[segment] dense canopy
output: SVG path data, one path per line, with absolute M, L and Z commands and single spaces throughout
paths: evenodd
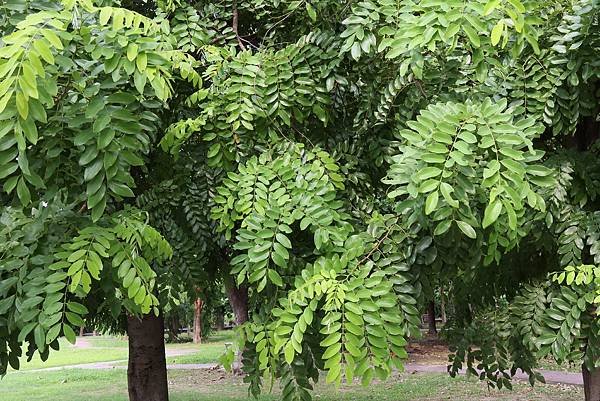
M 587 372 L 600 367 L 600 329 L 595 309 L 600 301 L 600 237 L 598 144 L 599 9 L 595 1 L 481 0 L 367 0 L 358 2 L 254 0 L 196 1 L 12 0 L 0 5 L 0 214 L 0 371 L 17 366 L 22 347 L 45 355 L 86 319 L 115 320 L 122 314 L 157 313 L 182 291 L 222 277 L 249 291 L 249 320 L 240 329 L 243 367 L 255 396 L 275 378 L 281 380 L 284 400 L 307 400 L 321 370 L 330 382 L 385 378 L 402 365 L 408 339 L 419 335 L 419 316 L 437 286 L 447 287 L 454 309 L 445 333 L 452 344 L 451 375 L 464 366 L 492 385 L 507 386 L 518 368 L 530 374 L 531 383 L 542 378 L 535 370 L 540 357 L 583 363 Z

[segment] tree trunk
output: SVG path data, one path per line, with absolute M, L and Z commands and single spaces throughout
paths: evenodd
M 81 326 L 79 332 L 79 336 L 82 337 L 84 336 L 85 331 L 85 327 L 83 326 Z
M 446 307 L 446 297 L 443 286 L 440 289 L 440 296 L 441 300 L 440 305 L 441 319 L 444 326 L 447 322 Z
M 594 371 L 590 372 L 584 364 L 582 367 L 582 372 L 584 384 L 585 401 L 600 401 L 600 369 L 595 369 Z
M 219 308 L 216 314 L 215 318 L 216 320 L 215 325 L 217 330 L 224 330 L 225 326 L 224 316 L 224 312 L 223 308 Z
M 238 327 L 249 320 L 248 305 L 248 287 L 237 287 L 231 278 L 228 275 L 225 280 L 225 286 L 228 294 L 228 298 L 233 311 L 236 324 Z M 239 350 L 237 354 L 237 361 L 233 367 L 233 372 L 236 374 L 242 374 L 243 368 L 243 350 Z
M 167 320 L 168 340 L 172 343 L 177 342 L 179 333 L 179 330 L 181 326 L 179 319 L 177 315 L 174 316 Z
M 202 314 L 203 302 L 200 298 L 196 298 L 194 305 L 195 306 L 194 313 L 194 319 L 193 338 L 193 342 L 197 344 L 201 344 L 202 334 Z
M 244 323 L 249 320 L 248 309 L 248 291 L 247 287 L 242 287 L 238 288 L 233 282 L 234 281 L 230 278 L 225 280 L 225 284 L 228 295 L 228 298 L 234 314 L 235 321 L 238 326 Z
M 437 335 L 437 330 L 435 316 L 435 305 L 434 301 L 430 301 L 428 305 L 428 313 L 427 311 L 428 319 L 428 326 L 429 324 L 428 334 L 433 336 Z
M 168 401 L 168 392 L 164 336 L 164 321 L 162 316 L 157 317 L 151 314 L 140 318 L 128 316 L 127 330 L 129 341 L 128 381 L 129 401 Z

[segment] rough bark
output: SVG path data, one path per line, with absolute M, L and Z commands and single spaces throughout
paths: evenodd
M 168 401 L 168 392 L 164 336 L 164 321 L 162 316 L 146 315 L 141 318 L 129 316 L 127 330 L 129 340 L 128 383 L 129 401 Z
M 193 338 L 193 342 L 200 345 L 202 338 L 202 315 L 203 301 L 199 298 L 197 298 L 194 303 L 194 317 Z
M 437 330 L 435 316 L 435 304 L 432 300 L 428 305 L 428 310 L 427 314 L 428 322 L 428 334 L 431 335 L 437 335 Z
M 247 287 L 237 287 L 231 279 L 225 281 L 229 301 L 233 311 L 235 321 L 238 326 L 244 323 L 249 320 L 248 309 L 248 291 Z
M 590 372 L 584 364 L 582 367 L 582 372 L 584 384 L 585 401 L 600 401 L 600 368 Z

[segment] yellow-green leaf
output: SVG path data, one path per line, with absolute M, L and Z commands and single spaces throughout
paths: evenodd
M 497 45 L 499 42 L 502 34 L 504 30 L 504 21 L 500 20 L 494 27 L 492 30 L 491 35 L 491 42 L 493 46 Z

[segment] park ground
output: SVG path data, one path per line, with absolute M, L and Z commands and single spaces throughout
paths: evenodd
M 45 362 L 36 359 L 24 364 L 19 372 L 11 371 L 0 381 L 0 401 L 127 401 L 126 371 L 127 343 L 125 339 L 104 336 L 80 338 L 75 346 L 66 343 Z M 583 399 L 582 387 L 556 384 L 538 385 L 533 388 L 522 382 L 516 383 L 513 391 L 488 389 L 486 385 L 472 378 L 461 377 L 453 379 L 444 374 L 436 373 L 417 373 L 408 371 L 396 374 L 386 382 L 377 382 L 366 388 L 359 385 L 344 385 L 338 389 L 333 386 L 318 384 L 314 400 L 325 401 L 440 401 L 444 400 L 461 401 L 578 401 Z M 217 332 L 201 345 L 189 344 L 167 344 L 167 363 L 179 368 L 169 370 L 169 383 L 172 401 L 249 401 L 246 386 L 239 377 L 233 376 L 220 369 L 190 369 L 200 364 L 215 363 L 230 340 L 230 332 Z M 422 342 L 411 345 L 410 363 L 443 365 L 448 357 L 444 345 L 433 342 Z M 278 400 L 278 392 L 276 386 L 272 393 L 264 396 L 260 400 Z M 86 363 L 86 369 L 74 365 Z M 181 365 L 190 365 L 189 370 Z

